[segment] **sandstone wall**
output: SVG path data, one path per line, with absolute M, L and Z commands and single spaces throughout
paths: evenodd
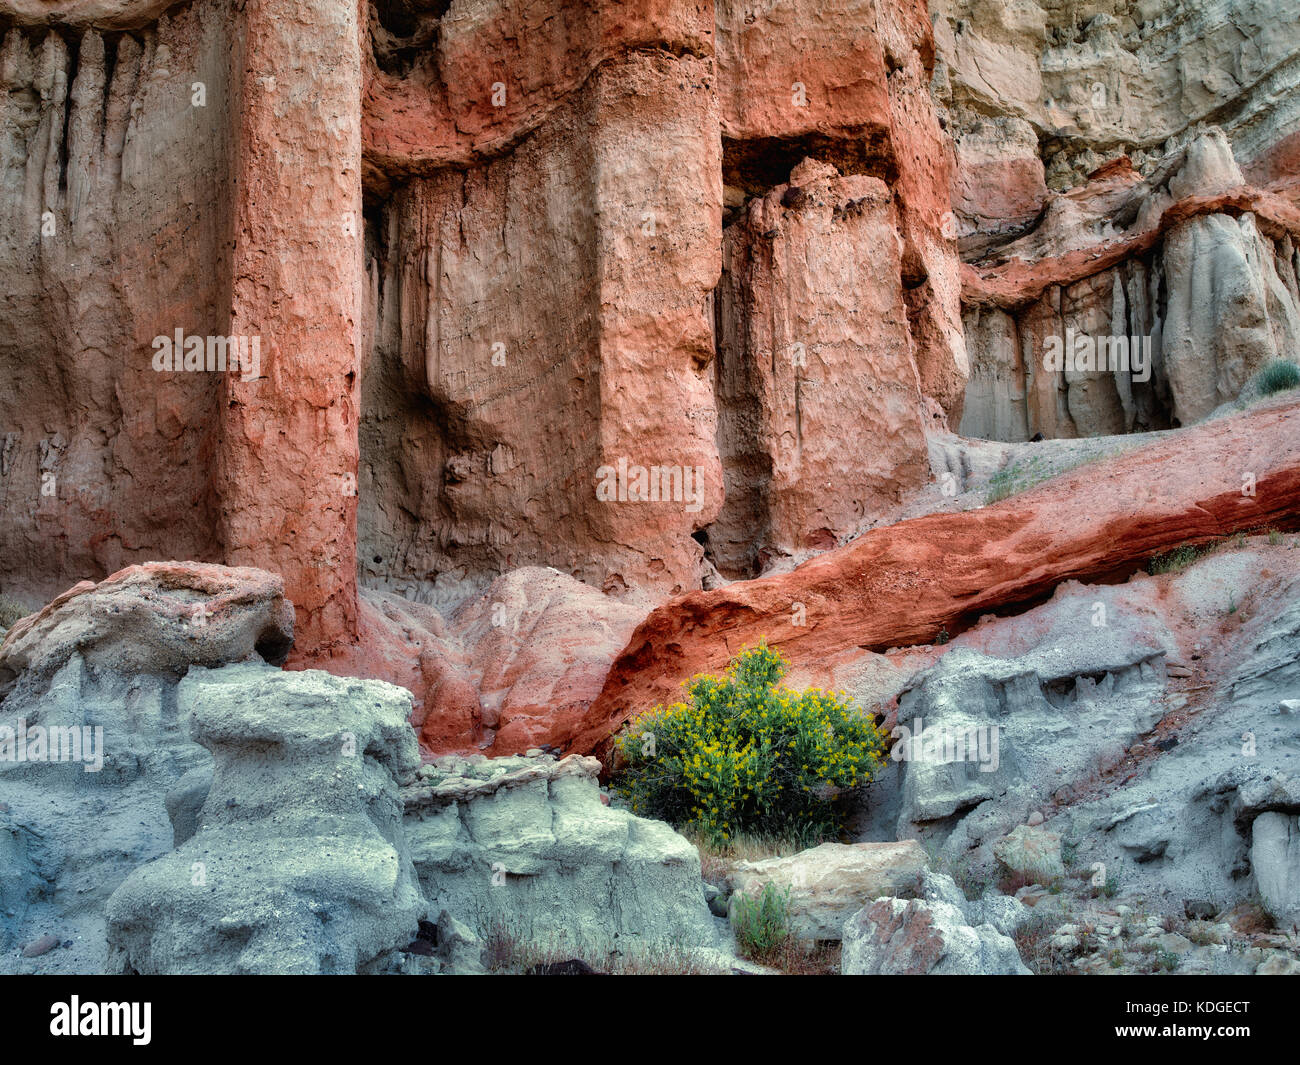
M 298 614 L 293 662 L 412 681 L 425 733 L 445 738 L 524 734 L 468 690 L 438 614 L 364 604 L 359 584 L 447 612 L 513 570 L 547 564 L 614 597 L 642 605 L 840 542 L 927 479 L 924 430 L 960 416 L 967 372 L 960 314 L 961 271 L 947 218 L 952 149 L 928 93 L 935 58 L 929 12 L 921 0 L 786 0 L 761 6 L 691 0 L 594 4 L 334 0 L 307 13 L 286 0 L 0 5 L 6 80 L 0 266 L 8 278 L 0 359 L 20 386 L 2 404 L 0 591 L 35 604 L 73 583 L 154 556 L 259 564 L 281 575 Z M 155 369 L 155 337 L 255 339 L 258 363 L 234 373 L 205 367 Z M 809 366 L 781 367 L 781 349 L 799 343 Z M 450 710 L 434 693 L 459 692 Z
M 797 167 L 790 184 L 750 201 L 745 217 L 725 230 L 723 282 L 718 292 L 719 356 L 716 364 L 723 459 L 727 475 L 726 504 L 708 533 L 710 554 L 725 576 L 750 576 L 761 571 L 772 552 L 829 548 L 868 515 L 885 509 L 928 478 L 918 379 L 904 296 L 897 205 L 883 181 L 863 175 L 838 176 L 832 167 L 810 163 Z M 856 443 L 862 450 L 853 463 L 844 462 L 845 438 L 826 427 L 861 425 Z
M 491 5 L 498 19 L 461 5 L 399 24 L 380 6 L 365 101 L 373 350 L 363 382 L 361 550 L 364 580 L 437 605 L 454 602 L 492 573 L 545 561 L 619 597 L 672 594 L 699 587 L 713 567 L 737 576 L 773 557 L 831 544 L 924 477 L 923 424 L 960 411 L 966 375 L 960 320 L 958 263 L 943 225 L 949 151 L 926 90 L 933 53 L 926 7 L 851 0 L 830 6 L 788 0 L 758 8 L 731 3 L 557 7 L 553 19 L 512 4 Z M 742 268 L 733 249 L 801 217 L 791 201 L 744 207 L 790 191 L 791 171 L 807 157 L 823 165 L 828 176 L 877 176 L 883 223 L 869 234 L 898 247 L 878 264 L 864 262 L 868 237 L 796 236 L 784 272 L 749 256 Z M 620 463 L 688 469 L 699 479 L 697 498 L 666 503 L 603 503 L 593 490 L 598 471 Z M 740 382 L 785 359 L 790 342 L 822 361 L 827 407 L 803 394 L 811 375 L 778 373 L 757 407 Z M 851 498 L 809 504 L 815 485 L 842 480 L 844 432 L 871 472 L 850 472 Z M 874 390 L 889 396 L 888 422 L 877 424 L 852 399 Z M 773 332 L 765 323 L 770 304 L 785 304 L 791 326 Z M 827 263 L 829 274 L 809 282 L 803 260 L 808 253 Z
M 193 4 L 133 32 L 11 26 L 3 31 L 0 108 L 0 360 L 7 387 L 0 391 L 0 588 L 34 606 L 84 577 L 100 577 L 128 563 L 161 556 L 212 560 L 220 554 L 214 501 L 207 490 L 217 413 L 216 382 L 207 374 L 158 374 L 151 369 L 152 339 L 180 328 L 200 336 L 224 331 L 229 299 L 229 248 L 234 106 L 227 66 L 229 26 L 222 3 Z M 193 106 L 193 83 L 205 85 L 206 107 Z
M 1129 234 L 1141 212 L 1159 214 L 1173 198 L 1248 184 L 1295 202 L 1300 186 L 1295 146 L 1300 135 L 1300 30 L 1286 5 L 1270 0 L 1196 0 L 1175 4 L 1138 0 L 1019 0 L 1011 4 L 974 0 L 936 0 L 934 94 L 956 146 L 952 223 L 965 259 L 979 268 L 1022 257 L 1049 276 L 1056 258 Z M 1072 281 L 1015 301 L 968 300 L 964 316 L 972 368 L 962 433 L 1003 440 L 1100 435 L 1188 424 L 1236 397 L 1252 372 L 1275 358 L 1297 358 L 1294 230 L 1266 232 L 1236 213 L 1188 221 L 1120 263 L 1091 271 L 1075 270 Z M 1150 337 L 1155 361 L 1152 381 L 1136 382 L 1108 371 L 1044 372 L 1043 341 L 1069 335 Z M 1211 124 L 1225 134 L 1209 167 L 1182 165 Z M 1083 190 L 1108 185 L 1110 201 Z M 1170 171 L 1187 171 L 1169 186 Z M 1133 164 L 1127 177 L 1115 161 Z
M 1149 178 L 1142 178 L 1125 159 L 1096 173 L 1088 183 L 1054 200 L 1037 227 L 1001 248 L 999 259 L 975 261 L 967 271 L 965 326 L 973 369 L 960 432 L 976 437 L 1023 442 L 1039 432 L 1046 437 L 1092 436 L 1162 429 L 1197 422 L 1237 398 L 1254 374 L 1275 359 L 1295 360 L 1300 350 L 1300 272 L 1296 256 L 1300 217 L 1286 198 L 1248 185 L 1225 134 L 1216 127 L 1167 157 Z M 1093 366 L 1053 366 L 1047 358 L 1053 344 L 1071 346 L 1081 338 L 1095 344 L 1099 357 Z M 1130 354 L 1140 343 L 1150 365 L 1117 366 L 1108 360 L 1109 345 L 1119 339 Z

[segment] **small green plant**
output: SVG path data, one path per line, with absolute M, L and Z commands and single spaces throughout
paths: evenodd
M 1257 376 L 1258 388 L 1262 395 L 1269 396 L 1300 386 L 1300 367 L 1293 362 L 1282 360 L 1275 360 L 1260 370 Z
M 1113 898 L 1119 892 L 1119 879 L 1118 875 L 1114 873 L 1110 873 L 1101 887 L 1101 893 L 1107 898 Z
M 1180 573 L 1199 559 L 1210 554 L 1216 549 L 1217 545 L 1211 544 L 1200 546 L 1185 544 L 1168 551 L 1151 557 L 1148 566 L 1148 572 L 1153 575 L 1168 573 Z
M 1279 546 L 1283 541 L 1283 534 L 1275 528 L 1270 528 L 1268 532 L 1268 537 L 1267 541 L 1270 546 Z
M 779 685 L 788 665 L 778 652 L 763 643 L 740 652 L 723 677 L 700 675 L 686 683 L 687 701 L 655 708 L 635 721 L 617 740 L 623 763 L 615 784 L 634 812 L 673 823 L 719 846 L 741 834 L 799 839 L 808 846 L 840 834 L 847 812 L 843 798 L 868 786 L 885 762 L 888 736 L 842 694 L 812 688 L 797 693 Z
M 743 956 L 761 962 L 778 954 L 792 936 L 789 920 L 789 890 L 782 891 L 768 882 L 756 898 L 742 894 L 735 896 L 732 903 L 732 919 L 738 949 Z
M 1035 456 L 1023 464 L 1016 463 L 994 473 L 986 484 L 985 505 L 990 505 L 1026 490 L 1054 476 L 1050 465 L 1043 457 Z
M 1061 847 L 1062 863 L 1067 870 L 1072 869 L 1076 863 L 1078 846 L 1077 840 L 1063 840 Z
M 1154 955 L 1153 966 L 1154 971 L 1160 971 L 1171 972 L 1175 971 L 1178 967 L 1180 960 L 1178 955 L 1172 952 L 1162 949 L 1157 949 Z

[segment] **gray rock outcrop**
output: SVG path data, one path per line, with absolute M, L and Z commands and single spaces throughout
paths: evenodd
M 898 837 L 956 832 L 955 850 L 1011 831 L 1060 782 L 1121 751 L 1163 716 L 1157 697 L 1164 687 L 1164 650 L 1156 645 L 1120 647 L 1121 637 L 1106 629 L 1101 636 L 1043 648 L 1011 659 L 995 659 L 971 650 L 956 649 L 910 683 L 900 696 L 895 746 L 904 770 L 897 825 Z
M 530 942 L 544 949 L 629 953 L 643 948 L 714 949 L 718 933 L 703 894 L 698 851 L 668 825 L 603 805 L 597 781 L 600 764 L 596 759 L 572 756 L 559 761 L 547 755 L 496 759 L 447 757 L 424 769 L 421 785 L 405 789 L 405 833 L 431 912 L 445 912 L 478 934 Z
M 104 909 L 110 895 L 136 867 L 171 850 L 175 838 L 165 802 L 168 792 L 189 772 L 210 773 L 211 754 L 192 740 L 177 698 L 177 684 L 191 666 L 282 659 L 293 640 L 293 608 L 284 597 L 281 579 L 263 571 L 193 563 L 155 563 L 128 569 L 95 586 L 86 581 L 15 624 L 0 647 L 0 884 L 0 972 L 101 972 L 106 952 Z M 58 947 L 24 959 L 16 948 L 52 935 Z
M 964 912 L 954 904 L 938 900 L 880 898 L 856 913 L 847 921 L 843 929 L 841 970 L 844 975 L 1029 975 L 1011 938 L 987 923 L 971 927 Z
M 110 973 L 336 974 L 375 971 L 396 961 L 394 953 L 414 940 L 425 906 L 402 838 L 399 782 L 411 779 L 419 765 L 418 747 L 407 719 L 412 705 L 408 691 L 381 682 L 342 679 L 317 671 L 291 673 L 251 664 L 192 671 L 180 685 L 179 704 L 190 720 L 193 738 L 214 754 L 214 775 L 193 836 L 172 852 L 134 870 L 107 903 Z
M 828 842 L 787 857 L 737 863 L 726 877 L 733 893 L 730 901 L 733 914 L 738 898 L 759 899 L 769 884 L 786 897 L 790 928 L 796 938 L 814 941 L 838 940 L 846 919 L 874 898 L 916 894 L 929 867 L 928 855 L 917 841 L 846 844 Z

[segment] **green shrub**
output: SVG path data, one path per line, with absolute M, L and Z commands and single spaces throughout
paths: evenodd
M 789 891 L 781 891 L 768 882 L 757 899 L 740 893 L 733 898 L 732 917 L 738 951 L 744 956 L 760 962 L 776 955 L 791 937 L 789 922 Z
M 1258 385 L 1261 395 L 1270 396 L 1289 389 L 1300 387 L 1300 366 L 1285 360 L 1275 360 L 1264 367 L 1258 374 Z
M 845 814 L 842 796 L 869 785 L 884 762 L 888 738 L 842 694 L 812 688 L 796 693 L 779 685 L 788 665 L 778 652 L 762 644 L 742 651 L 722 677 L 698 675 L 686 683 L 687 701 L 654 708 L 630 725 L 617 741 L 624 763 L 615 785 L 636 813 L 668 821 L 713 841 L 727 842 L 740 833 L 801 839 L 809 844 L 839 834 Z

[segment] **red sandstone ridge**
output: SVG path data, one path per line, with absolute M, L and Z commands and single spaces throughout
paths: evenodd
M 1036 261 L 1015 259 L 998 266 L 962 265 L 963 300 L 970 306 L 1018 307 L 1034 301 L 1053 285 L 1065 285 L 1103 272 L 1152 248 L 1166 232 L 1191 219 L 1219 214 L 1254 217 L 1262 233 L 1279 238 L 1300 239 L 1300 211 L 1282 196 L 1249 186 L 1242 186 L 1217 195 L 1185 197 L 1167 207 L 1150 227 L 1100 245 L 1074 249 L 1054 258 Z
M 566 748 L 583 753 L 594 750 L 631 716 L 678 696 L 680 682 L 699 672 L 719 671 L 739 649 L 765 638 L 798 665 L 812 665 L 851 647 L 875 650 L 933 641 L 943 627 L 954 633 L 983 614 L 1041 598 L 1064 580 L 1126 575 L 1163 550 L 1185 543 L 1202 543 L 1243 529 L 1292 524 L 1300 505 L 1300 403 L 1294 401 L 1175 432 L 1142 451 L 1078 468 L 1036 489 L 998 504 L 963 513 L 932 515 L 872 531 L 789 572 L 679 597 L 653 611 L 637 629 Z M 792 625 L 796 603 L 806 609 L 806 626 Z

